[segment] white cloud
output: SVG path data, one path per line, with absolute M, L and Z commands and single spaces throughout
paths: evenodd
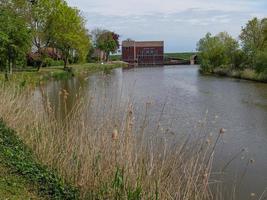
M 129 16 L 127 15 L 141 15 L 155 13 L 172 13 L 179 12 L 190 9 L 194 8 L 202 10 L 208 10 L 231 11 L 245 11 L 251 9 L 251 7 L 255 6 L 255 1 L 250 0 L 111 0 L 96 0 L 66 0 L 72 5 L 81 8 L 86 12 L 92 12 L 104 15 Z M 258 0 L 258 2 L 262 2 L 264 0 Z
M 260 17 L 267 16 L 267 0 L 178 0 L 91 0 L 66 0 L 71 6 L 75 6 L 82 10 L 88 21 L 88 28 L 92 29 L 96 27 L 100 27 L 112 30 L 118 32 L 122 37 L 122 39 L 130 38 L 138 40 L 165 40 L 165 47 L 166 51 L 189 51 L 194 50 L 198 40 L 208 32 L 215 34 L 221 31 L 227 31 L 232 35 L 237 38 L 240 32 L 241 27 L 250 19 L 255 16 Z

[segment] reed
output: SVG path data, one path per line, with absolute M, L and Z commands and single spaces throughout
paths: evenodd
M 18 135 L 33 151 L 41 163 L 55 170 L 67 181 L 79 188 L 81 192 L 81 199 L 168 199 L 195 200 L 222 199 L 219 188 L 216 193 L 211 192 L 211 185 L 215 186 L 218 182 L 217 178 L 212 173 L 212 163 L 217 144 L 223 132 L 218 130 L 218 134 L 214 137 L 202 132 L 191 137 L 191 135 L 175 140 L 167 133 L 168 129 L 161 127 L 160 115 L 157 120 L 151 120 L 149 111 L 151 104 L 145 103 L 142 115 L 136 115 L 137 111 L 130 100 L 125 101 L 119 105 L 115 105 L 105 97 L 92 96 L 86 102 L 78 94 L 75 106 L 71 109 L 65 110 L 65 118 L 60 120 L 56 117 L 58 110 L 52 106 L 43 89 L 38 93 L 25 89 L 21 90 L 14 86 L 1 86 L 0 91 L 0 115 L 9 126 L 17 131 Z M 68 97 L 68 91 L 62 91 L 58 94 L 66 101 Z M 99 103 L 99 99 L 105 100 L 107 104 Z

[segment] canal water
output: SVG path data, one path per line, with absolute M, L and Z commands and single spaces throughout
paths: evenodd
M 64 117 L 66 110 L 70 110 L 75 103 L 77 95 L 82 95 L 85 99 L 90 97 L 92 93 L 96 96 L 104 96 L 109 99 L 109 103 L 118 105 L 131 99 L 136 108 L 140 108 L 138 112 L 143 112 L 144 105 L 147 103 L 152 104 L 150 112 L 151 117 L 163 116 L 163 126 L 170 127 L 171 131 L 170 137 L 174 137 L 178 138 L 182 135 L 190 134 L 197 131 L 196 126 L 202 122 L 206 122 L 204 130 L 212 134 L 217 134 L 221 128 L 226 129 L 216 153 L 214 164 L 214 170 L 219 169 L 234 157 L 235 159 L 229 164 L 225 173 L 225 182 L 232 184 L 238 185 L 239 194 L 237 198 L 241 200 L 252 199 L 258 199 L 267 186 L 267 84 L 235 79 L 210 76 L 203 76 L 198 73 L 198 66 L 167 66 L 163 67 L 149 67 L 129 69 L 116 69 L 106 76 L 101 73 L 92 75 L 85 78 L 75 78 L 67 80 L 50 82 L 45 89 L 50 101 L 55 108 L 61 108 L 64 104 L 65 111 L 57 114 L 59 118 Z M 68 98 L 65 104 L 58 94 L 64 89 L 68 94 Z M 243 149 L 242 153 L 238 153 Z M 103 105 L 103 108 L 108 105 Z

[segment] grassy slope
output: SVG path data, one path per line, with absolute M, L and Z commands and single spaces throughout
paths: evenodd
M 28 84 L 35 86 L 36 85 L 48 81 L 46 80 L 55 79 L 57 80 L 62 79 L 66 79 L 72 76 L 77 76 L 95 72 L 100 71 L 107 71 L 115 68 L 122 67 L 126 67 L 126 64 L 125 64 L 121 62 L 112 62 L 114 63 L 109 63 L 101 65 L 102 64 L 96 63 L 91 63 L 75 65 L 71 65 L 72 70 L 71 72 L 65 71 L 63 70 L 63 66 L 49 67 L 43 68 L 38 71 L 38 73 L 35 69 L 31 69 L 27 71 L 15 72 L 13 74 L 10 78 L 11 81 L 23 86 L 23 85 Z M 0 72 L 0 83 L 5 81 L 4 80 L 4 74 Z
M 240 70 L 232 70 L 225 68 L 217 68 L 212 72 L 211 73 L 203 72 L 200 68 L 200 72 L 203 74 L 209 75 L 210 74 L 221 76 L 230 77 L 240 79 L 255 81 L 262 82 L 267 82 L 267 74 L 262 73 L 258 73 L 254 70 L 250 69 Z
M 25 200 L 30 199 L 34 200 L 41 199 L 41 198 L 37 196 L 33 189 L 27 182 L 24 178 L 13 173 L 6 167 L 1 164 L 0 165 L 0 199 L 16 200 L 25 199 Z M 2 164 L 2 160 L 0 160 L 1 162 Z
M 7 199 L 27 199 L 34 198 L 38 199 L 31 190 L 36 192 L 39 196 L 49 199 L 67 200 L 71 200 L 78 199 L 79 194 L 77 189 L 66 183 L 56 174 L 50 170 L 46 167 L 39 164 L 39 163 L 28 147 L 17 137 L 15 132 L 5 126 L 4 122 L 0 119 L 0 159 L 1 163 L 0 168 L 1 171 L 0 176 L 0 199 L 3 197 L 7 197 Z

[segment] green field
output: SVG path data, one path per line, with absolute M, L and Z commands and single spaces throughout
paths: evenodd
M 186 60 L 190 60 L 190 57 L 193 55 L 198 54 L 195 52 L 182 52 L 180 53 L 166 53 L 164 54 L 165 58 L 177 58 Z
M 191 56 L 197 54 L 196 52 L 182 52 L 178 53 L 165 53 L 164 56 L 166 58 L 176 58 L 180 59 L 189 60 Z M 111 55 L 110 58 L 110 60 L 115 61 L 121 60 L 121 55 Z

